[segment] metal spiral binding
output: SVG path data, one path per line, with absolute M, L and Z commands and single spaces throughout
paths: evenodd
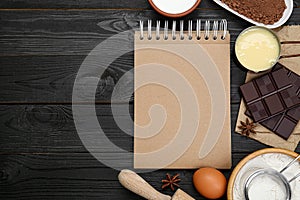
M 171 36 L 172 34 L 172 39 L 175 40 L 176 38 L 176 22 L 177 21 L 173 20 L 172 26 L 172 30 L 171 34 L 172 32 Z
M 151 40 L 152 38 L 152 29 L 151 31 L 152 27 L 152 20 L 148 20 L 148 40 Z
M 191 40 L 192 38 L 192 20 L 189 20 L 188 23 L 188 39 Z
M 182 20 L 180 20 L 180 39 L 183 40 L 184 39 L 184 35 L 183 31 L 184 27 L 184 21 Z
M 168 38 L 168 22 L 166 19 L 164 29 L 164 40 L 167 40 Z
M 210 19 L 205 21 L 203 32 L 204 30 L 204 40 L 208 40 L 210 36 L 210 31 L 212 31 L 212 39 L 214 40 L 218 39 L 218 34 L 222 33 L 220 39 L 225 40 L 227 33 L 227 22 L 224 18 L 220 22 L 216 20 L 213 21 L 213 24 L 212 29 L 210 25 L 211 23 Z M 192 41 L 193 37 L 193 21 L 189 19 L 188 24 L 187 39 Z M 196 39 L 198 40 L 202 39 L 201 36 L 201 20 L 197 18 L 196 25 Z M 169 39 L 168 26 L 168 20 L 165 20 L 164 24 L 163 33 L 163 37 L 164 41 Z M 184 21 L 180 20 L 179 38 L 180 40 L 184 40 L 185 39 L 184 28 Z M 176 20 L 173 20 L 172 25 L 171 33 L 171 37 L 172 41 L 177 39 L 176 32 Z M 152 20 L 148 20 L 147 33 L 147 39 L 150 40 L 152 39 Z M 160 20 L 156 20 L 156 25 L 155 36 L 156 40 L 160 40 Z M 143 40 L 144 38 L 144 31 L 143 22 L 144 21 L 140 20 L 140 39 Z
M 213 24 L 213 29 L 212 27 L 213 33 L 213 39 L 216 40 L 218 35 L 218 21 L 215 20 Z
M 205 30 L 204 36 L 205 40 L 208 40 L 209 39 L 210 27 L 210 22 L 211 21 L 207 20 L 205 22 L 204 32 Z
M 160 20 L 157 20 L 156 33 L 156 39 L 159 40 L 160 38 Z
M 140 40 L 143 40 L 144 39 L 143 26 L 143 22 L 144 21 L 140 20 Z
M 197 38 L 195 39 L 200 40 L 201 38 L 201 21 L 202 20 L 198 19 L 196 25 L 196 36 Z
M 221 39 L 225 40 L 227 32 L 227 20 L 223 19 L 222 19 L 220 23 L 220 29 L 218 30 L 223 31 L 223 36 L 222 34 Z

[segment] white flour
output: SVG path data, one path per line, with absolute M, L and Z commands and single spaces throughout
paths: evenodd
M 279 171 L 283 168 L 290 162 L 295 158 L 293 158 L 284 154 L 278 153 L 268 153 L 256 157 L 249 161 L 242 167 L 235 180 L 234 185 L 233 196 L 233 200 L 245 200 L 244 193 L 244 185 L 247 178 L 249 176 L 255 171 L 259 169 L 266 168 L 272 168 Z M 272 179 L 264 177 L 259 177 L 252 183 L 258 183 L 253 185 L 249 193 L 250 200 L 252 199 L 257 200 L 281 200 L 284 196 L 284 192 Z M 292 200 L 300 200 L 300 176 L 290 184 L 292 192 Z M 294 176 L 300 172 L 300 162 L 296 162 L 285 171 L 283 173 L 286 177 L 289 180 Z
M 153 0 L 153 2 L 156 6 L 157 7 L 161 10 L 167 13 L 176 14 L 182 13 L 188 10 L 194 6 L 196 2 L 196 0 Z

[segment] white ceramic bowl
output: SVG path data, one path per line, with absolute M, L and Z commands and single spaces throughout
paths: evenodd
M 266 25 L 262 23 L 257 22 L 243 15 L 242 15 L 230 8 L 225 4 L 219 0 L 212 0 L 224 8 L 236 15 L 249 22 L 258 26 L 263 26 L 267 28 L 273 29 L 281 26 L 288 20 L 292 13 L 293 9 L 293 0 L 285 0 L 286 7 L 287 7 L 284 12 L 283 15 L 279 21 L 271 25 Z
M 152 7 L 158 12 L 163 15 L 167 17 L 171 17 L 175 18 L 182 17 L 190 13 L 197 8 L 197 7 L 201 1 L 202 0 L 148 0 Z

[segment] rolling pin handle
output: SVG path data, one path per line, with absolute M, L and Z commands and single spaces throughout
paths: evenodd
M 140 176 L 134 172 L 130 170 L 125 169 L 120 172 L 118 176 L 119 181 L 124 187 L 133 192 L 149 200 L 171 200 L 171 197 L 167 195 L 165 195 L 161 193 L 156 190 Z

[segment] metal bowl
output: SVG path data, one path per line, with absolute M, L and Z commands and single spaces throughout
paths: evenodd
M 237 49 L 236 46 L 238 41 L 242 35 L 246 32 L 250 30 L 257 29 L 263 29 L 267 31 L 272 34 L 275 38 L 277 42 L 279 50 L 278 53 L 277 57 L 275 58 L 275 62 L 267 68 L 261 71 L 265 71 L 271 69 L 278 61 L 280 57 L 281 49 L 281 44 L 279 39 L 277 35 L 271 30 L 267 28 L 260 26 L 251 26 L 251 27 L 244 29 L 239 35 L 236 40 L 235 45 L 235 52 L 237 60 L 239 61 L 242 66 L 251 71 L 252 71 L 254 70 L 249 67 L 243 65 L 238 58 L 236 50 Z M 261 72 L 259 71 L 253 71 L 255 72 Z

